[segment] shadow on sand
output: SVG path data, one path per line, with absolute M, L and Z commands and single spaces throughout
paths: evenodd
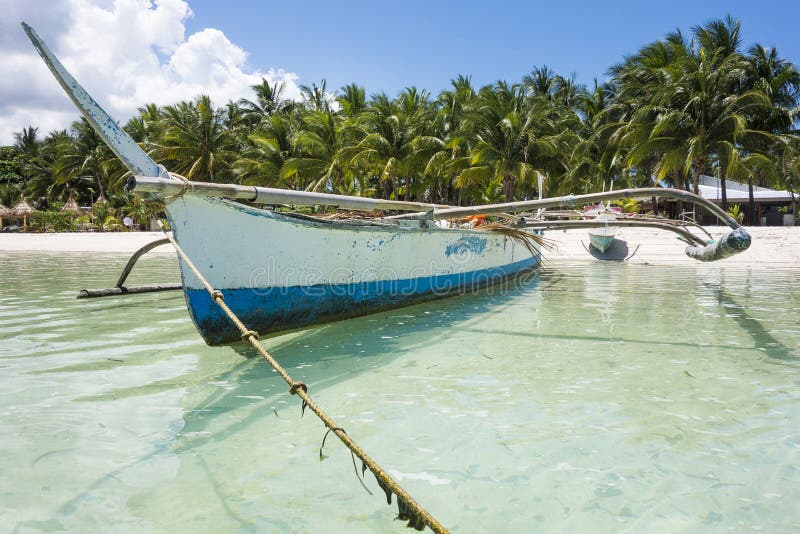
M 627 259 L 630 253 L 628 245 L 625 241 L 615 238 L 609 248 L 605 252 L 601 252 L 593 246 L 581 242 L 588 253 L 596 259 L 604 261 L 623 261 Z

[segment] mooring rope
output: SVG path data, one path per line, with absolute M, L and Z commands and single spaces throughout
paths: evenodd
M 222 292 L 212 287 L 172 236 L 167 232 L 160 220 L 159 226 L 189 268 L 200 281 L 215 303 L 220 307 L 240 331 L 242 340 L 249 342 L 283 379 L 290 387 L 288 392 L 301 398 L 303 402 L 302 409 L 308 408 L 318 416 L 329 430 L 334 433 L 349 450 L 362 461 L 362 477 L 367 468 L 373 473 L 379 485 L 386 495 L 387 504 L 391 505 L 392 494 L 397 495 L 398 514 L 397 519 L 408 522 L 407 526 L 422 531 L 426 525 L 436 533 L 445 533 L 449 531 L 423 508 L 384 470 L 353 441 L 344 430 L 333 421 L 313 400 L 309 395 L 307 385 L 292 378 L 287 372 L 260 343 L 257 332 L 248 328 L 225 303 Z

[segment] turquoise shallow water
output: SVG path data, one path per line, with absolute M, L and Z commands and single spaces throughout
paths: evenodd
M 736 531 L 795 532 L 800 530 L 800 342 L 798 270 L 737 269 L 735 261 L 708 268 L 552 262 L 537 279 L 517 288 L 472 295 L 329 325 L 266 340 L 265 344 L 331 415 L 422 504 L 454 532 L 549 532 Z M 126 257 L 115 255 L 0 254 L 0 525 L 11 531 L 187 532 L 191 531 L 326 532 L 406 532 L 372 478 L 368 478 L 369 496 L 356 480 L 349 453 L 329 436 L 323 462 L 318 457 L 324 428 L 310 413 L 300 419 L 300 406 L 273 371 L 245 347 L 206 347 L 196 333 L 178 293 L 77 301 L 77 289 L 112 285 Z M 134 283 L 178 281 L 175 259 L 163 256 L 146 258 L 133 274 Z

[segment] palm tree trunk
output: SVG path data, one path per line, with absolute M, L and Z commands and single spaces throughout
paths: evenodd
M 512 173 L 506 172 L 503 176 L 502 184 L 505 198 L 505 202 L 512 202 L 513 200 L 514 189 L 515 181 L 516 177 Z
M 336 172 L 337 182 L 334 186 L 334 191 L 337 187 L 340 188 L 344 188 L 344 171 L 340 168 L 337 165 L 335 172 Z
M 657 187 L 658 183 L 657 179 L 654 179 L 652 175 L 652 170 L 649 165 L 644 168 L 646 182 L 646 186 L 651 186 L 652 181 L 652 187 Z M 657 199 L 654 194 L 651 198 L 652 208 L 654 216 L 658 216 L 658 210 Z
M 699 196 L 699 187 L 700 175 L 703 169 L 703 164 L 702 160 L 693 160 L 691 167 L 691 171 L 693 182 L 693 193 Z M 696 204 L 692 203 L 692 207 L 693 219 L 695 222 L 699 222 L 697 219 L 697 208 Z
M 108 198 L 100 176 L 99 177 L 99 173 L 96 177 L 97 185 L 98 183 L 99 194 L 101 198 Z
M 396 180 L 395 176 L 392 172 L 387 180 L 383 180 L 384 190 L 384 199 L 390 199 L 394 188 L 394 184 Z
M 721 199 L 722 203 L 722 209 L 727 212 L 728 210 L 727 192 L 726 183 L 725 171 L 723 166 L 721 164 L 719 172 L 720 176 L 719 178 L 720 180 L 720 185 L 722 197 Z
M 693 190 L 694 194 L 699 195 L 699 186 L 700 176 L 702 172 L 703 168 L 703 164 L 701 160 L 696 160 L 692 162 L 691 171 L 693 183 Z
M 748 179 L 748 222 L 752 225 L 760 225 L 760 221 L 756 221 L 756 215 L 755 211 L 756 209 L 754 197 L 754 192 L 752 178 Z

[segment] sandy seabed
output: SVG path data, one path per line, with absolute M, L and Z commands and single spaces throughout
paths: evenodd
M 634 263 L 660 265 L 678 265 L 685 264 L 719 266 L 771 266 L 800 267 L 800 227 L 746 227 L 753 238 L 751 247 L 747 251 L 728 259 L 704 264 L 684 255 L 686 245 L 671 233 L 649 229 L 621 228 L 617 235 L 631 255 L 627 261 Z M 30 233 L 0 234 L 0 253 L 9 252 L 82 252 L 130 254 L 142 246 L 164 236 L 159 232 L 123 232 L 119 233 L 50 233 L 36 234 Z M 544 236 L 553 241 L 557 249 L 544 253 L 545 260 L 553 263 L 563 261 L 597 261 L 586 249 L 589 245 L 587 230 L 548 231 Z M 728 227 L 706 227 L 716 239 L 729 231 Z M 155 249 L 150 253 L 165 254 L 176 254 L 168 244 Z

